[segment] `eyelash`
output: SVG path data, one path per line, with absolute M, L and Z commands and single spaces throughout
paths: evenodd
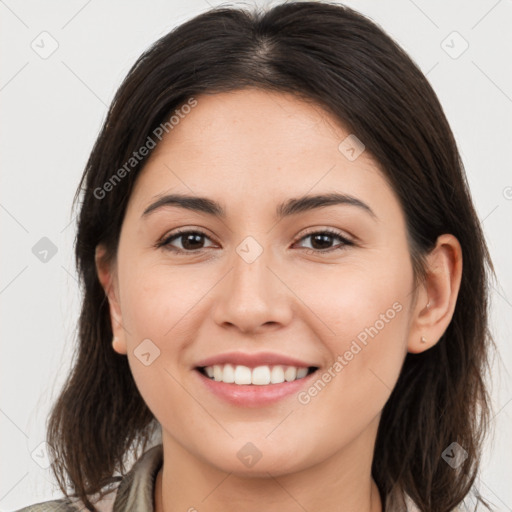
M 199 230 L 178 230 L 156 244 L 156 248 L 164 248 L 177 254 L 196 254 L 207 248 L 192 250 L 185 250 L 174 247 L 170 245 L 170 242 L 187 234 L 193 234 L 202 235 L 207 238 L 209 238 L 207 234 Z M 320 255 L 328 254 L 335 251 L 344 250 L 345 246 L 353 246 L 355 243 L 341 235 L 340 232 L 327 228 L 322 230 L 314 231 L 305 234 L 293 242 L 294 244 L 314 235 L 323 234 L 328 234 L 338 238 L 342 243 L 342 247 L 335 247 L 325 250 L 305 248 L 310 251 L 313 251 Z

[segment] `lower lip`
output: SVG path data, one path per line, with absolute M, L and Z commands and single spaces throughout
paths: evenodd
M 312 379 L 316 374 L 318 370 L 315 371 L 303 378 L 294 381 L 277 384 L 259 385 L 240 385 L 216 381 L 204 375 L 196 368 L 195 372 L 207 388 L 209 390 L 217 396 L 237 406 L 252 407 L 260 407 L 274 403 L 289 396 L 297 393 L 304 387 L 309 384 Z

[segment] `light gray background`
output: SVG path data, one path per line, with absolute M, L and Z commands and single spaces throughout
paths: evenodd
M 200 0 L 121 1 L 75 0 L 70 1 L 0 0 L 0 40 L 1 162 L 0 217 L 2 229 L 2 260 L 0 282 L 1 321 L 0 476 L 0 510 L 9 510 L 61 495 L 44 460 L 45 419 L 68 371 L 80 301 L 72 252 L 75 228 L 70 204 L 87 158 L 114 93 L 131 65 L 148 45 L 180 23 L 220 2 Z M 494 362 L 493 392 L 496 432 L 493 443 L 488 441 L 478 488 L 503 511 L 512 511 L 511 463 L 512 447 L 511 331 L 512 303 L 511 241 L 512 201 L 511 143 L 512 139 L 512 30 L 512 0 L 455 1 L 399 0 L 387 1 L 370 0 L 345 2 L 371 17 L 399 42 L 425 72 L 440 99 L 459 144 L 473 196 L 500 280 L 493 292 L 491 326 L 503 360 Z M 31 250 L 42 237 L 49 237 L 58 251 L 44 263 Z M 59 46 L 49 58 L 42 58 L 30 45 L 42 52 L 50 50 L 53 38 Z M 470 45 L 465 52 L 453 59 L 464 47 L 464 39 Z

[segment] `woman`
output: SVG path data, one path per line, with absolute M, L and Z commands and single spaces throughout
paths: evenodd
M 316 2 L 284 3 L 260 13 L 228 8 L 214 9 L 190 20 L 159 40 L 140 57 L 117 92 L 74 199 L 82 195 L 75 254 L 84 289 L 77 361 L 49 419 L 48 442 L 52 450 L 53 470 L 67 498 L 31 506 L 23 510 L 245 510 L 429 511 L 450 512 L 467 500 L 478 471 L 482 441 L 489 419 L 487 391 L 484 384 L 490 340 L 487 317 L 488 275 L 493 269 L 451 130 L 433 89 L 411 59 L 374 23 L 342 5 Z M 125 470 L 131 456 L 138 460 L 129 472 Z

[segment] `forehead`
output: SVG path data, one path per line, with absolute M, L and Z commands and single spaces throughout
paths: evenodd
M 270 198 L 276 201 L 289 197 L 334 190 L 366 197 L 388 195 L 388 200 L 393 200 L 393 194 L 378 164 L 351 134 L 342 124 L 319 105 L 302 100 L 288 93 L 271 92 L 258 89 L 244 89 L 223 93 L 197 95 L 197 104 L 181 116 L 152 152 L 137 180 L 133 194 L 141 209 L 150 198 L 173 191 L 224 198 L 229 202 L 252 199 L 261 202 Z M 356 150 L 347 153 L 351 146 Z
M 171 128 L 153 152 L 152 159 L 170 150 L 180 148 L 194 149 L 199 155 L 207 153 L 212 156 L 217 153 L 217 148 L 222 151 L 221 156 L 226 157 L 226 146 L 231 145 L 232 153 L 263 157 L 271 152 L 273 157 L 282 156 L 289 158 L 306 153 L 314 147 L 319 150 L 322 144 L 326 150 L 337 150 L 337 141 L 341 141 L 349 134 L 334 117 L 317 104 L 303 100 L 291 94 L 252 88 L 196 96 L 197 105 L 181 118 L 178 123 Z

